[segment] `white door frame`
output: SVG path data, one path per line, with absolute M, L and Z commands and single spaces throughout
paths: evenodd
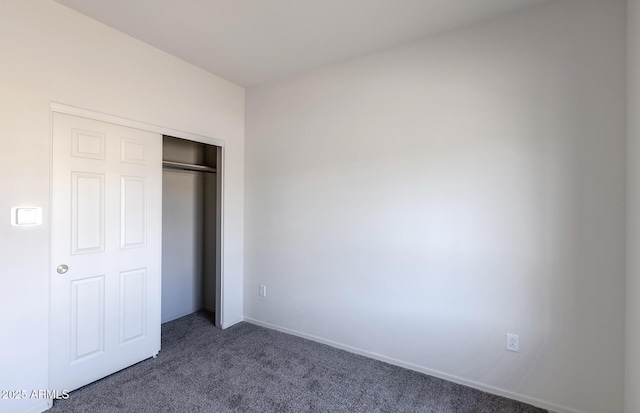
M 219 224 L 217 236 L 221 239 L 216 241 L 219 263 L 216 269 L 215 327 L 220 328 L 224 325 L 222 300 L 224 296 L 222 292 L 224 285 L 224 208 L 225 176 L 225 140 L 218 139 L 142 122 L 67 105 L 51 101 L 50 110 L 50 145 L 53 145 L 53 113 L 61 113 L 109 123 L 175 137 L 197 142 L 221 147 L 221 155 L 218 160 L 217 171 L 217 190 L 220 195 L 217 200 L 219 207 L 219 215 L 216 220 Z M 50 257 L 50 269 L 53 264 Z M 53 206 L 50 198 L 50 208 Z

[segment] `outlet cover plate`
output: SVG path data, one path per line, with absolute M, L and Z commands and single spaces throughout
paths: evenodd
M 519 336 L 515 334 L 510 333 L 506 333 L 506 348 L 508 351 L 519 352 Z

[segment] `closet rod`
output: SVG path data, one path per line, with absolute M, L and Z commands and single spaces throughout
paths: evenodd
M 208 166 L 190 164 L 184 163 L 167 161 L 163 161 L 163 167 L 167 168 L 184 170 L 200 172 L 217 173 L 216 168 L 206 167 Z

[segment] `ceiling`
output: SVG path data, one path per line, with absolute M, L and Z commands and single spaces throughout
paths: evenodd
M 244 87 L 259 85 L 337 62 L 361 56 L 440 32 L 548 0 L 107 0 L 55 0 L 62 4 L 173 55 Z

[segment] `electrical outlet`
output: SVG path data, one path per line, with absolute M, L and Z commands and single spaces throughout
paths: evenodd
M 259 295 L 262 297 L 266 297 L 267 292 L 267 288 L 266 285 L 260 285 L 259 288 Z
M 519 336 L 515 334 L 507 333 L 506 336 L 506 348 L 508 351 L 519 352 Z

